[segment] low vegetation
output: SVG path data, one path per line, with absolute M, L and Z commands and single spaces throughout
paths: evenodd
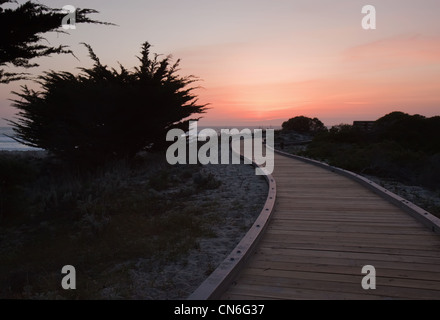
M 94 171 L 75 170 L 67 164 L 38 153 L 0 153 L 0 252 L 2 259 L 0 270 L 0 298 L 101 298 L 102 289 L 116 281 L 130 283 L 129 276 L 130 263 L 140 258 L 152 259 L 159 265 L 177 259 L 198 246 L 198 239 L 215 236 L 211 226 L 221 222 L 215 210 L 204 210 L 219 204 L 210 203 L 209 197 L 204 200 L 204 193 L 219 187 L 221 183 L 211 174 L 205 172 L 201 166 L 170 167 L 160 156 L 152 154 L 141 156 L 129 161 L 120 159 Z M 63 265 L 74 265 L 80 275 L 78 286 L 82 290 L 63 291 L 60 286 L 61 277 L 60 270 Z M 195 206 L 193 201 L 196 195 L 200 205 Z M 125 297 L 131 297 L 128 289 Z M 124 268 L 114 268 L 122 264 Z

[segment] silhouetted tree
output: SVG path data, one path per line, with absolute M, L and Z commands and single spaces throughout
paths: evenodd
M 440 118 L 439 116 L 428 118 L 419 114 L 411 115 L 401 112 L 392 112 L 377 120 L 375 128 L 377 137 L 380 140 L 391 140 L 395 141 L 405 148 L 427 152 L 430 154 L 434 154 L 440 152 Z
M 284 130 L 292 130 L 301 133 L 315 133 L 326 130 L 326 128 L 322 122 L 317 118 L 310 118 L 303 116 L 299 116 L 292 118 L 282 124 L 283 131 Z
M 24 86 L 22 93 L 14 93 L 21 98 L 14 101 L 14 106 L 20 110 L 18 121 L 10 121 L 17 135 L 16 140 L 27 145 L 45 149 L 60 157 L 78 162 L 99 163 L 108 159 L 128 157 L 147 147 L 160 147 L 166 143 L 165 139 L 167 131 L 176 127 L 188 129 L 189 116 L 204 113 L 206 106 L 198 104 L 196 96 L 191 93 L 196 88 L 187 86 L 198 80 L 193 76 L 181 77 L 177 75 L 179 60 L 174 64 L 170 64 L 170 56 L 160 59 L 157 54 L 150 58 L 150 46 L 147 41 L 142 48 L 142 53 L 139 59 L 141 65 L 130 72 L 120 64 L 120 72 L 102 65 L 90 46 L 86 45 L 95 65 L 90 69 L 82 68 L 82 73 L 76 76 L 68 72 L 48 72 L 38 78 L 43 88 L 43 92 L 36 92 Z
M 363 143 L 368 142 L 371 138 L 371 133 L 367 132 L 356 126 L 348 124 L 340 124 L 331 127 L 325 134 L 317 137 L 318 139 L 322 139 L 326 140 L 326 139 L 343 143 Z
M 375 121 L 376 127 L 388 127 L 403 120 L 407 119 L 411 117 L 409 114 L 399 111 L 394 111 L 380 118 Z
M 30 62 L 32 59 L 47 56 L 54 54 L 73 54 L 71 50 L 66 46 L 62 45 L 55 47 L 43 42 L 44 39 L 43 34 L 50 32 L 66 33 L 60 27 L 65 14 L 59 9 L 53 9 L 41 4 L 29 1 L 20 5 L 13 9 L 6 9 L 2 8 L 5 4 L 16 3 L 16 1 L 10 0 L 0 0 L 0 67 L 11 65 L 17 67 L 29 68 L 38 66 L 38 64 Z M 99 12 L 92 9 L 77 9 L 76 14 L 76 23 L 111 24 L 90 19 L 88 15 Z M 28 73 L 21 73 L 7 72 L 3 69 L 0 69 L 0 84 L 27 78 Z

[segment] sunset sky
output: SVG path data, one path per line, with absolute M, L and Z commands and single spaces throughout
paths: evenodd
M 69 44 L 80 61 L 71 56 L 55 56 L 38 60 L 42 67 L 31 70 L 35 75 L 50 69 L 77 72 L 76 68 L 92 66 L 86 49 L 78 44 L 83 41 L 91 45 L 103 63 L 116 67 L 118 61 L 128 68 L 138 65 L 136 58 L 144 41 L 149 41 L 153 46 L 153 52 L 173 55 L 174 59 L 182 59 L 180 75 L 196 75 L 203 80 L 198 84 L 204 88 L 196 91 L 202 102 L 211 104 L 211 108 L 199 125 L 208 126 L 279 125 L 289 118 L 300 115 L 318 117 L 327 125 L 350 123 L 354 120 L 373 120 L 395 110 L 428 116 L 440 115 L 440 0 L 378 0 L 374 1 L 342 0 L 165 0 L 158 1 L 130 0 L 60 1 L 39 1 L 54 8 L 69 4 L 78 7 L 93 8 L 101 12 L 93 18 L 114 23 L 119 26 L 79 25 L 67 35 L 50 34 L 47 38 L 54 45 Z M 10 105 L 11 92 L 27 81 L 0 86 L 0 118 L 12 118 L 15 111 Z M 360 24 L 364 16 L 361 12 L 363 5 L 374 5 L 377 11 L 377 30 L 364 30 Z M 0 127 L 6 122 L 0 119 Z

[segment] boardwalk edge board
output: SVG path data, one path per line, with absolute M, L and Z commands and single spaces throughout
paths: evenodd
M 279 150 L 273 149 L 278 154 L 312 164 L 347 177 L 361 184 L 374 192 L 386 200 L 394 204 L 422 223 L 432 231 L 440 235 L 440 219 L 409 201 L 397 195 L 366 178 L 362 176 L 347 170 L 332 166 L 323 162 L 284 152 Z
M 254 252 L 258 243 L 267 227 L 271 216 L 274 211 L 276 196 L 276 182 L 272 175 L 265 176 L 269 189 L 267 198 L 263 208 L 256 220 L 250 229 L 235 248 L 199 287 L 189 296 L 187 300 L 200 300 L 219 299 L 228 288 Z M 253 167 L 259 167 L 256 163 L 252 162 Z M 241 159 L 244 156 L 240 155 Z

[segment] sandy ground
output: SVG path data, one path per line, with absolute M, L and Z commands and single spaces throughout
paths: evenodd
M 221 218 L 213 223 L 212 230 L 216 237 L 200 239 L 197 247 L 190 251 L 188 255 L 177 260 L 160 265 L 151 259 L 140 259 L 134 263 L 130 262 L 129 272 L 131 279 L 132 286 L 129 290 L 132 294 L 132 299 L 174 300 L 185 299 L 191 294 L 226 257 L 235 247 L 250 228 L 262 209 L 268 195 L 268 187 L 264 177 L 256 176 L 254 166 L 243 165 L 207 165 L 202 169 L 214 175 L 222 184 L 219 188 L 211 191 L 202 198 L 197 198 L 194 204 L 198 206 L 210 204 L 209 210 Z M 103 299 L 116 299 L 121 298 L 117 293 L 125 290 L 116 286 L 103 289 L 101 293 Z M 113 272 L 118 269 L 124 269 L 128 265 L 119 265 L 112 268 L 109 272 Z
M 365 177 L 369 179 L 390 191 L 413 203 L 427 211 L 435 215 L 440 217 L 440 192 L 434 192 L 425 188 L 418 186 L 413 186 L 404 184 L 394 180 L 375 177 L 376 176 L 365 175 Z

